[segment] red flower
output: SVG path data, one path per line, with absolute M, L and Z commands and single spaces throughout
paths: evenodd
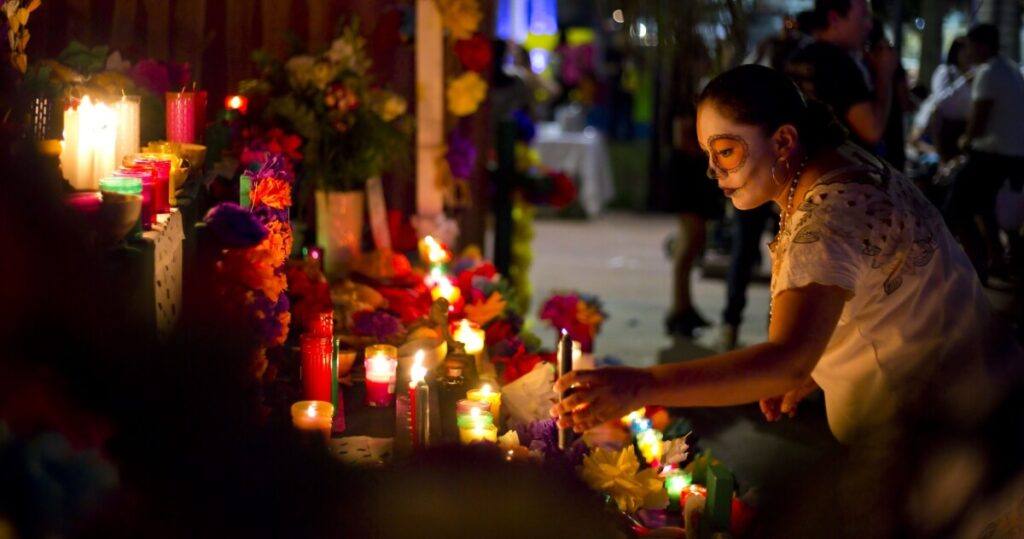
M 488 347 L 497 343 L 515 336 L 515 329 L 512 324 L 505 320 L 496 320 L 489 324 L 485 328 L 485 342 Z
M 466 270 L 460 273 L 456 280 L 456 284 L 461 290 L 464 299 L 468 302 L 482 301 L 486 300 L 482 293 L 473 287 L 473 280 L 477 277 L 482 277 L 488 280 L 492 279 L 497 273 L 496 267 L 490 262 L 484 262 L 471 269 Z
M 411 289 L 407 288 L 380 287 L 376 290 L 383 296 L 388 303 L 388 309 L 396 313 L 403 323 L 409 323 L 428 315 L 432 302 L 429 292 L 424 287 Z
M 283 210 L 291 207 L 291 187 L 287 182 L 274 178 L 265 178 L 257 183 L 252 189 L 250 195 L 251 205 L 255 208 L 262 204 L 277 210 Z
M 492 59 L 492 50 L 490 42 L 483 36 L 479 32 L 470 38 L 458 40 L 454 46 L 454 51 L 463 66 L 467 69 L 478 72 L 484 72 L 490 67 Z

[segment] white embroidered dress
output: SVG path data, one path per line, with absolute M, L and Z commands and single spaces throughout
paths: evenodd
M 987 352 L 982 349 L 990 316 L 989 306 L 971 264 L 942 221 L 940 214 L 907 179 L 890 167 L 849 143 L 839 149 L 857 163 L 822 176 L 795 208 L 788 225 L 772 248 L 773 268 L 771 292 L 773 298 L 782 291 L 814 283 L 837 286 L 850 292 L 837 327 L 811 376 L 824 391 L 829 426 L 840 441 L 850 441 L 859 431 L 880 426 L 893 417 L 902 399 L 921 387 L 919 383 L 948 359 L 969 360 Z

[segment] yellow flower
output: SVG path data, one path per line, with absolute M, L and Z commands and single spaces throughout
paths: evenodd
M 392 121 L 406 113 L 407 109 L 407 103 L 404 98 L 391 92 L 383 91 L 376 91 L 371 94 L 370 103 L 372 110 L 386 122 Z
M 438 8 L 441 13 L 443 24 L 449 31 L 454 39 L 468 39 L 478 30 L 482 17 L 477 0 L 437 0 Z
M 628 446 L 618 451 L 595 447 L 584 459 L 580 474 L 582 478 L 591 488 L 607 494 L 612 497 L 621 511 L 631 515 L 642 508 L 653 509 L 664 508 L 668 503 L 668 497 L 664 489 L 663 480 L 659 478 L 655 469 L 651 467 L 639 472 L 639 464 L 633 446 Z
M 515 166 L 517 171 L 525 171 L 533 167 L 540 165 L 540 157 L 538 152 L 527 144 L 521 142 L 517 142 L 514 147 L 515 157 Z
M 577 320 L 581 323 L 593 328 L 595 332 L 603 322 L 603 316 L 599 310 L 592 307 L 584 301 L 580 301 L 577 305 Z
M 465 306 L 465 311 L 468 319 L 477 324 L 483 326 L 499 315 L 505 310 L 507 303 L 498 292 L 492 292 L 485 302 Z
M 448 110 L 455 116 L 467 116 L 476 112 L 481 102 L 486 98 L 487 90 L 487 83 L 476 72 L 468 71 L 449 82 L 447 92 Z

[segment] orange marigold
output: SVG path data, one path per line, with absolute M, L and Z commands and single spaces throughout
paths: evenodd
M 262 204 L 274 209 L 281 210 L 286 209 L 291 206 L 291 188 L 290 184 L 277 178 L 265 178 L 255 185 L 250 194 L 250 198 L 253 208 Z

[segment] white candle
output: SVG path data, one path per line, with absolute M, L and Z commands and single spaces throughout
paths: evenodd
M 68 109 L 65 113 L 64 142 L 61 155 L 62 172 L 74 188 L 82 190 L 97 190 L 99 178 L 109 175 L 116 167 L 116 150 L 118 117 L 114 108 L 102 103 L 93 103 L 89 97 L 85 95 L 76 109 Z
M 115 155 L 115 163 L 120 165 L 126 156 L 139 153 L 140 141 L 140 96 L 125 96 L 116 104 L 117 118 L 117 137 Z

